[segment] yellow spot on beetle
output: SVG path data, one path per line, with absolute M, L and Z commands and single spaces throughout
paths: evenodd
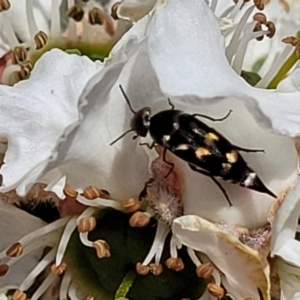
M 202 156 L 207 156 L 211 155 L 210 151 L 207 148 L 199 147 L 195 152 L 197 158 L 201 159 L 204 157 Z
M 206 134 L 205 137 L 204 143 L 208 145 L 211 145 L 214 141 L 218 141 L 219 139 L 219 137 L 214 133 L 210 132 Z
M 230 170 L 232 166 L 230 163 L 222 163 L 222 169 L 221 173 L 224 175 L 228 173 Z
M 238 159 L 238 155 L 237 151 L 233 150 L 231 152 L 227 153 L 226 154 L 227 161 L 232 164 L 236 162 Z
M 189 145 L 185 144 L 181 144 L 177 146 L 176 149 L 177 150 L 188 150 L 189 149 Z

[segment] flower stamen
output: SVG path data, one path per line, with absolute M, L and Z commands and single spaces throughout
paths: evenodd
M 153 275 L 158 276 L 163 272 L 163 268 L 162 264 L 157 264 L 151 263 L 149 266 L 149 270 Z
M 7 11 L 10 7 L 10 2 L 7 0 L 1 0 L 0 3 L 0 12 Z
M 144 227 L 148 225 L 150 221 L 150 217 L 148 213 L 147 212 L 143 212 L 137 211 L 131 217 L 129 221 L 129 223 L 131 227 Z
M 141 264 L 139 261 L 136 265 L 136 272 L 140 275 L 144 276 L 148 274 L 150 270 L 149 266 Z
M 83 8 L 79 5 L 74 5 L 74 6 L 68 9 L 67 14 L 68 17 L 73 19 L 74 21 L 78 22 L 82 21 L 82 20 L 84 16 L 84 12 Z
M 93 242 L 93 246 L 96 251 L 97 255 L 99 258 L 103 258 L 107 257 L 107 258 L 111 256 L 110 247 L 108 243 L 106 241 L 102 240 L 98 240 Z
M 59 265 L 53 264 L 51 266 L 51 272 L 54 274 L 59 276 L 60 275 L 64 273 L 66 269 L 67 265 L 64 263 L 63 263 Z
M 36 46 L 36 50 L 40 50 L 42 48 L 46 45 L 48 40 L 48 36 L 43 31 L 39 31 L 34 37 L 35 44 Z
M 22 291 L 18 289 L 17 289 L 12 296 L 11 300 L 25 300 L 27 299 L 27 295 Z
M 18 242 L 12 245 L 7 249 L 6 254 L 9 257 L 16 257 L 20 256 L 23 252 L 24 249 L 22 245 Z
M 172 257 L 168 259 L 167 259 L 165 263 L 168 269 L 171 269 L 177 272 L 183 270 L 184 268 L 184 264 L 181 258 L 177 257 L 177 258 Z
M 140 201 L 138 199 L 132 198 L 128 198 L 130 199 L 127 199 L 123 201 L 122 200 L 122 204 L 124 208 L 126 211 L 131 213 L 135 212 L 140 209 Z
M 218 299 L 220 299 L 224 297 L 225 293 L 224 289 L 220 286 L 217 285 L 213 283 L 209 283 L 207 286 L 207 289 L 210 294 Z

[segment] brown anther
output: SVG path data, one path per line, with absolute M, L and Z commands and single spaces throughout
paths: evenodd
M 27 295 L 22 291 L 18 289 L 13 293 L 13 294 L 11 298 L 11 300 L 25 300 L 27 299 Z
M 184 264 L 181 258 L 172 258 L 172 257 L 168 259 L 167 260 L 165 263 L 167 267 L 167 268 L 173 270 L 177 272 L 183 270 L 184 268 Z
M 34 37 L 34 39 L 36 46 L 36 50 L 38 50 L 44 47 L 46 44 L 48 40 L 48 36 L 43 31 L 39 31 Z
M 124 208 L 127 212 L 134 212 L 140 209 L 140 203 L 138 199 L 132 198 L 128 198 L 130 199 L 127 199 L 123 201 L 122 200 L 122 204 Z
M 10 246 L 6 252 L 6 255 L 9 257 L 16 257 L 20 256 L 23 252 L 24 249 L 21 243 L 17 242 Z
M 266 24 L 267 28 L 268 28 L 269 32 L 267 35 L 267 37 L 271 38 L 275 35 L 276 31 L 276 28 L 274 23 L 270 21 L 269 20 Z
M 70 7 L 67 12 L 67 16 L 70 18 L 74 19 L 76 22 L 80 22 L 83 18 L 84 16 L 84 12 L 83 8 L 79 5 L 75 5 L 71 7 Z
M 103 198 L 109 198 L 110 194 L 107 190 L 102 189 L 98 190 L 100 191 L 100 197 Z
M 32 63 L 30 61 L 26 61 L 23 63 L 22 64 L 21 68 L 19 72 L 19 76 L 21 80 L 28 78 L 28 75 L 29 77 L 31 70 L 32 72 L 33 67 Z
M 215 297 L 219 299 L 223 298 L 225 294 L 225 292 L 223 288 L 213 283 L 209 283 L 207 286 L 207 289 L 210 294 Z
M 143 276 L 148 274 L 150 270 L 149 266 L 142 265 L 139 261 L 136 265 L 136 271 L 139 275 L 143 275 Z
M 79 193 L 75 191 L 70 185 L 66 184 L 63 190 L 63 191 L 65 195 L 66 196 L 72 198 L 76 198 L 78 194 Z
M 267 23 L 267 19 L 265 14 L 258 12 L 260 13 L 256 13 L 253 17 L 253 20 L 258 22 L 258 23 L 266 25 L 265 24 Z
M 9 0 L 0 0 L 0 12 L 6 11 L 10 8 L 10 4 Z
M 117 2 L 113 4 L 111 8 L 111 16 L 114 20 L 118 20 L 119 18 L 117 12 L 118 9 L 121 3 L 122 2 Z
M 254 26 L 253 32 L 257 32 L 262 31 L 262 27 L 260 23 L 256 23 L 255 28 Z M 256 40 L 260 41 L 263 40 L 264 36 L 263 33 L 262 35 L 256 38 Z
M 264 4 L 262 0 L 253 0 L 254 4 L 258 10 L 264 10 Z
M 21 63 L 25 61 L 27 57 L 27 52 L 25 48 L 26 47 L 18 46 L 16 47 L 15 47 L 12 53 L 12 62 L 13 64 L 17 64 L 21 62 Z
M 100 258 L 111 257 L 110 248 L 107 242 L 103 240 L 98 240 L 93 242 L 93 246 L 95 249 L 98 257 Z
M 81 233 L 90 232 L 94 229 L 95 229 L 96 225 L 96 219 L 93 217 L 84 217 L 79 220 L 79 223 L 77 227 L 78 227 L 78 231 Z
M 99 197 L 100 197 L 101 194 L 99 189 L 97 187 L 93 186 L 89 186 L 85 188 L 83 192 L 83 196 L 88 199 L 91 200 L 95 199 Z
M 144 227 L 148 225 L 150 221 L 150 217 L 145 214 L 145 213 L 138 211 L 137 210 L 131 217 L 129 221 L 130 226 L 133 227 Z
M 282 42 L 287 44 L 291 44 L 293 46 L 297 46 L 299 44 L 300 40 L 298 38 L 291 36 L 287 37 L 286 37 L 282 39 Z
M 152 263 L 149 265 L 149 269 L 152 274 L 156 276 L 160 275 L 163 271 L 163 267 L 162 264 L 157 264 L 159 265 Z
M 100 8 L 98 8 L 96 7 L 89 11 L 88 15 L 89 23 L 92 25 L 97 25 L 95 24 L 102 25 L 105 21 L 105 16 L 103 12 Z
M 66 269 L 67 265 L 64 263 L 62 263 L 58 266 L 54 264 L 51 265 L 51 270 L 53 274 L 54 272 L 54 274 L 59 276 L 60 275 L 64 273 Z
M 9 266 L 5 264 L 0 264 L 0 277 L 5 276 L 9 269 Z
M 211 278 L 212 274 L 213 274 L 214 268 L 211 264 L 207 263 L 199 265 L 196 269 L 196 273 L 198 277 L 202 278 L 207 279 Z
M 92 295 L 88 295 L 87 298 L 86 296 L 84 300 L 94 300 L 95 299 Z

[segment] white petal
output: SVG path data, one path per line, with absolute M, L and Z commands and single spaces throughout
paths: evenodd
M 260 289 L 265 299 L 270 299 L 269 291 L 270 285 L 268 276 L 269 270 L 267 261 L 259 255 L 257 251 L 251 249 L 240 242 L 239 240 L 217 228 L 211 223 L 197 216 L 185 216 L 175 219 L 172 227 L 173 233 L 183 244 L 197 251 L 205 253 L 209 258 L 220 270 L 224 275 L 224 280 L 228 293 L 237 299 L 243 299 L 249 297 L 254 300 L 259 300 L 258 289 Z
M 277 255 L 280 251 L 280 249 L 286 242 L 295 238 L 296 228 L 297 228 L 300 209 L 300 183 L 298 183 L 294 189 L 288 194 L 278 211 L 276 215 L 273 223 L 272 232 L 271 256 Z
M 15 207 L 5 203 L 0 199 L 0 242 L 1 240 L 0 248 L 0 252 L 4 250 L 8 247 L 13 243 L 17 242 L 20 238 L 34 230 L 44 226 L 45 222 Z M 34 252 L 22 259 L 16 263 L 11 267 L 6 275 L 0 278 L 0 287 L 4 287 L 6 285 L 20 285 L 25 278 L 31 270 L 37 263 L 42 253 L 43 249 Z
M 191 0 L 187 6 L 184 0 L 167 1 L 164 6 L 157 8 L 153 21 L 149 26 L 148 49 L 151 62 L 158 77 L 162 91 L 169 96 L 185 96 L 185 100 L 194 103 L 203 103 L 204 99 L 209 97 L 214 99 L 206 99 L 206 103 L 214 103 L 224 97 L 233 97 L 243 101 L 261 126 L 278 133 L 293 136 L 300 134 L 299 124 L 300 104 L 298 100 L 300 96 L 300 92 L 290 93 L 282 93 L 257 89 L 250 86 L 230 68 L 224 53 L 224 42 L 214 15 L 203 1 Z M 187 98 L 187 94 L 193 97 Z
M 43 56 L 36 64 L 29 79 L 21 82 L 12 87 L 0 86 L 0 105 L 1 109 L 0 128 L 2 134 L 8 138 L 8 149 L 5 159 L 5 163 L 0 170 L 3 177 L 3 186 L 10 186 L 14 184 L 36 165 L 50 156 L 52 150 L 66 126 L 78 119 L 78 110 L 77 106 L 78 98 L 86 83 L 93 74 L 95 74 L 100 67 L 95 64 L 87 58 L 74 55 L 69 55 L 59 50 L 53 50 Z
M 123 0 L 121 4 L 120 4 L 118 8 L 117 13 L 120 18 L 128 19 L 134 22 L 138 21 L 140 19 L 147 14 L 152 10 L 157 1 L 158 0 Z

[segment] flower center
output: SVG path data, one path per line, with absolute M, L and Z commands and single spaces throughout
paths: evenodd
M 36 61 L 47 51 L 53 48 L 59 48 L 68 52 L 74 53 L 87 56 L 93 60 L 102 60 L 107 57 L 112 47 L 120 37 L 119 32 L 116 33 L 118 25 L 107 13 L 107 8 L 100 6 L 95 0 L 85 1 L 81 1 L 81 4 L 75 4 L 75 0 L 68 0 L 66 10 L 60 9 L 58 0 L 52 1 L 51 20 L 49 28 L 45 31 L 38 28 L 34 13 L 34 0 L 26 1 L 26 16 L 29 36 L 24 40 L 20 40 L 17 32 L 14 31 L 13 24 L 9 15 L 11 7 L 9 0 L 2 0 L 0 4 L 0 9 L 3 26 L 3 35 L 11 50 L 11 57 L 6 64 L 6 67 L 2 75 L 2 83 L 11 85 L 19 81 L 28 77 Z M 65 29 L 64 23 L 66 19 L 67 25 Z

